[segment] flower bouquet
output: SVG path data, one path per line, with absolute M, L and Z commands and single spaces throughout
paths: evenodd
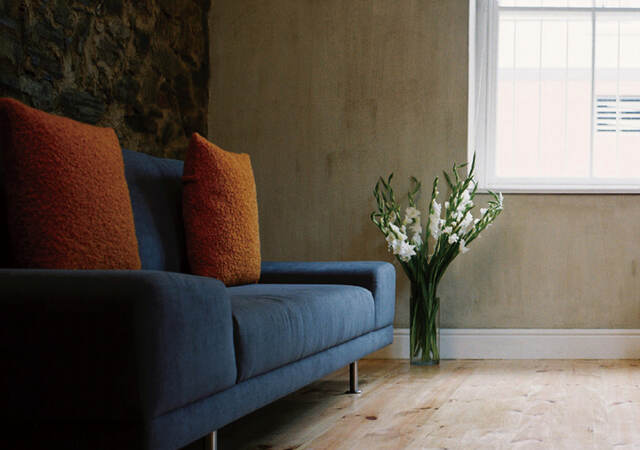
M 487 226 L 493 222 L 503 209 L 503 197 L 501 193 L 488 192 L 491 197 L 486 208 L 481 208 L 479 217 L 474 217 L 472 213 L 477 186 L 473 176 L 475 157 L 467 176 L 461 176 L 458 170 L 468 166 L 454 164 L 451 173 L 443 172 L 450 194 L 444 205 L 438 202 L 438 177 L 434 179 L 426 224 L 423 228 L 420 210 L 416 207 L 422 183 L 414 177 L 410 178 L 411 184 L 408 194 L 408 206 L 404 211 L 404 217 L 391 185 L 393 173 L 386 179 L 380 178 L 373 189 L 378 209 L 371 213 L 371 219 L 384 235 L 390 251 L 395 255 L 411 283 L 410 312 L 410 356 L 412 364 L 439 364 L 439 299 L 437 295 L 437 287 L 448 266 L 458 254 L 468 252 L 469 246 Z

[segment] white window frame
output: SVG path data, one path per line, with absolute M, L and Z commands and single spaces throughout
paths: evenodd
M 490 168 L 495 168 L 495 138 L 496 120 L 498 33 L 499 21 L 498 8 L 513 11 L 514 7 L 497 7 L 498 0 L 469 0 L 469 37 L 468 158 L 469 162 L 476 154 L 476 178 L 479 192 L 498 191 L 506 193 L 584 193 L 589 194 L 640 193 L 640 178 L 595 178 L 591 173 L 590 178 L 498 178 Z M 638 12 L 638 9 L 620 8 L 584 7 L 586 8 L 571 8 L 571 11 L 589 11 L 592 15 L 593 42 L 595 42 L 595 11 Z M 595 97 L 594 92 L 594 75 L 595 47 L 592 43 L 591 121 L 594 120 Z M 550 7 L 530 7 L 525 9 L 539 11 L 562 11 L 564 8 Z M 592 124 L 590 159 L 593 153 L 593 138 L 594 128 Z M 484 51 L 488 56 L 482 58 L 477 54 Z

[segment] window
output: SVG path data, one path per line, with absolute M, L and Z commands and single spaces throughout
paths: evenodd
M 477 152 L 479 188 L 519 192 L 640 192 L 640 0 L 471 0 L 470 41 L 470 97 L 469 148 Z

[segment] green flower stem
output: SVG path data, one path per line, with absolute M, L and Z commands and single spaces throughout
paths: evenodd
M 439 354 L 438 331 L 439 298 L 436 295 L 436 285 L 427 279 L 421 278 L 411 283 L 410 346 L 412 362 L 429 363 L 437 364 L 440 358 Z

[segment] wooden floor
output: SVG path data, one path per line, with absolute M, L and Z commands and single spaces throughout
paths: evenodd
M 360 364 L 361 395 L 344 395 L 348 382 L 347 370 L 341 370 L 222 429 L 219 434 L 221 449 L 404 449 L 444 448 L 453 449 L 489 448 L 497 449 L 640 449 L 640 361 L 587 361 L 583 360 L 511 361 L 443 361 L 439 367 L 409 367 L 407 362 L 364 360 Z

